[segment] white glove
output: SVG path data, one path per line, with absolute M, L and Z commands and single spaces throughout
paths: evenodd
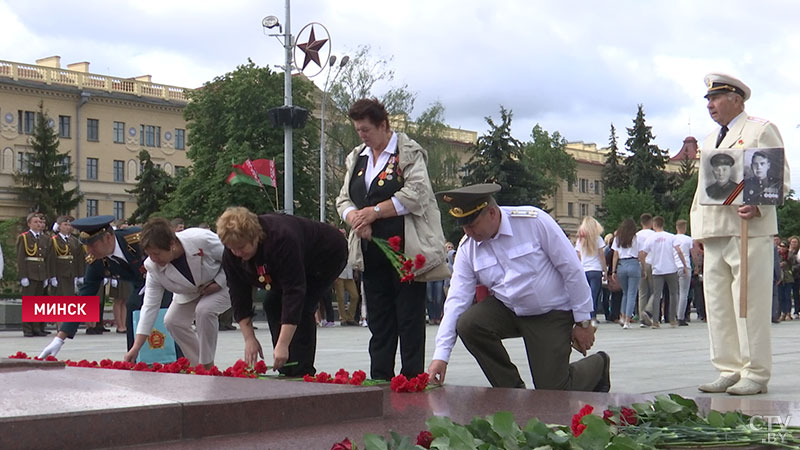
M 112 288 L 116 288 L 118 285 L 118 280 L 114 278 L 112 278 L 111 281 L 111 286 Z
M 109 282 L 109 278 L 104 278 L 103 281 L 103 286 L 106 286 Z
M 51 355 L 55 357 L 58 352 L 59 352 L 65 341 L 57 336 L 53 338 L 50 344 L 45 347 L 39 356 L 40 359 L 45 359 L 46 357 Z
M 58 282 L 56 277 L 51 277 L 53 278 L 50 278 L 49 282 L 51 286 L 56 287 L 58 286 Z
M 48 285 L 48 280 L 46 279 L 44 280 L 43 281 L 43 286 L 45 289 Z
M 21 286 L 24 287 L 28 287 L 30 284 L 30 282 L 28 278 L 26 277 L 27 278 L 22 278 L 20 281 Z
M 77 279 L 76 277 L 76 282 L 79 286 L 80 285 L 84 284 L 84 277 L 79 277 Z

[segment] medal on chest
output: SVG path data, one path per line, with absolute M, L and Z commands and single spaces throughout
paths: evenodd
M 257 266 L 258 279 L 259 283 L 264 283 L 264 289 L 268 291 L 271 290 L 271 279 L 270 275 L 267 271 L 266 265 Z

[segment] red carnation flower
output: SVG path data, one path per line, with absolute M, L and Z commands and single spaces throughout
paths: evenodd
M 345 438 L 343 441 L 336 443 L 332 446 L 331 450 L 353 450 L 353 446 L 349 438 Z
M 264 374 L 267 372 L 268 368 L 266 364 L 263 360 L 259 360 L 256 364 L 254 368 L 255 371 L 260 374 Z
M 407 388 L 408 380 L 404 375 L 400 374 L 392 378 L 390 382 L 390 387 L 392 391 L 397 392 L 407 392 Z
M 638 421 L 638 418 L 635 410 L 626 407 L 622 407 L 621 410 L 620 417 L 622 424 L 636 425 Z
M 578 414 L 573 415 L 572 419 L 571 428 L 574 436 L 579 436 L 586 429 L 586 425 L 581 423 L 581 418 L 584 416 L 592 413 L 593 409 L 592 405 L 585 405 L 579 412 Z
M 393 236 L 388 239 L 388 242 L 390 246 L 394 251 L 399 252 L 402 240 L 399 236 Z
M 415 273 L 408 273 L 402 277 L 400 281 L 403 282 L 413 282 L 415 277 L 414 274 Z
M 417 254 L 415 258 L 414 265 L 415 269 L 421 269 L 424 265 L 426 261 L 426 260 L 425 256 L 421 254 Z
M 354 372 L 353 373 L 349 383 L 352 385 L 360 385 L 366 380 L 366 376 L 365 372 L 361 370 L 358 370 Z
M 322 383 L 328 383 L 332 382 L 330 374 L 327 373 L 323 371 L 323 372 L 318 373 L 316 376 L 316 381 Z
M 404 271 L 409 271 L 413 268 L 414 264 L 414 262 L 410 259 L 405 259 L 402 266 Z
M 421 446 L 429 450 L 434 438 L 431 432 L 426 430 L 422 430 L 418 435 L 416 439 L 416 445 Z

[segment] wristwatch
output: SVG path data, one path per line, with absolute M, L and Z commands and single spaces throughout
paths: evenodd
M 380 209 L 379 205 L 375 205 L 373 209 L 376 214 L 380 219 L 381 216 L 381 207 Z
M 589 328 L 593 325 L 593 321 L 591 320 L 585 320 L 583 321 L 574 323 L 576 324 L 574 325 L 582 328 Z

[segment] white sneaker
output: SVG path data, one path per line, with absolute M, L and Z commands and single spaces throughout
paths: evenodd
M 622 327 L 624 329 L 628 329 L 630 328 L 628 323 L 624 323 Z
M 361 320 L 361 323 L 360 323 L 362 327 L 368 327 L 368 324 L 366 320 Z

